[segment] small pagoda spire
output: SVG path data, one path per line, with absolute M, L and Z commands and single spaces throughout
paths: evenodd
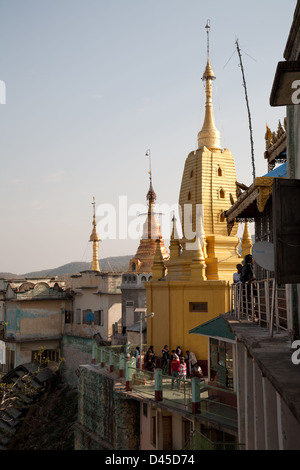
M 149 175 L 150 185 L 149 190 L 146 197 L 149 202 L 149 204 L 152 203 L 153 205 L 157 197 L 155 192 L 153 188 L 152 181 L 152 176 L 151 157 L 151 153 L 149 148 L 146 153 L 146 156 L 149 157 Z
M 153 188 L 152 180 L 151 157 L 150 149 L 148 149 L 145 155 L 149 157 L 149 182 L 150 180 L 149 189 L 146 198 L 148 202 L 148 216 L 147 220 L 148 230 L 148 239 L 156 238 L 158 235 L 161 239 L 160 231 L 160 227 L 156 217 L 155 208 L 155 202 L 157 198 L 156 194 Z
M 166 268 L 164 262 L 164 258 L 162 253 L 161 240 L 157 238 L 156 243 L 156 249 L 152 267 L 152 278 L 153 280 L 157 280 L 165 277 L 166 272 Z
M 152 180 L 151 161 L 151 157 L 150 150 L 147 150 L 146 155 L 149 159 L 150 165 L 149 172 L 149 178 L 150 182 L 149 189 L 146 195 L 146 199 L 148 204 L 148 209 L 146 213 L 139 215 L 146 215 L 147 217 L 143 225 L 143 231 L 139 246 L 135 255 L 130 261 L 129 266 L 130 271 L 136 270 L 138 272 L 151 272 L 153 263 L 157 252 L 157 256 L 162 256 L 163 260 L 168 260 L 169 256 L 162 237 L 160 224 L 157 215 L 155 207 L 155 202 L 157 198 L 156 194 L 153 188 Z M 158 269 L 159 271 L 158 276 L 162 278 L 162 271 L 160 265 Z M 159 251 L 158 253 L 157 241 L 159 241 Z M 158 259 L 158 266 L 160 262 Z M 163 267 L 165 271 L 164 265 Z M 157 268 L 157 261 L 156 266 Z
M 245 225 L 243 234 L 241 246 L 242 248 L 242 257 L 244 258 L 247 254 L 251 254 L 252 252 L 252 245 L 253 247 L 252 239 L 250 234 L 249 227 L 248 219 L 245 220 Z
M 197 235 L 196 238 L 196 247 L 197 247 L 194 255 L 192 259 L 191 268 L 191 280 L 207 280 L 206 273 L 205 275 L 206 266 L 203 252 L 202 247 L 201 239 L 199 235 Z
M 174 213 L 172 220 L 173 226 L 172 230 L 172 233 L 170 239 L 170 244 L 169 248 L 170 252 L 170 257 L 172 260 L 178 258 L 180 254 L 180 250 L 181 246 L 179 240 L 179 238 L 176 227 L 176 222 L 177 220 Z
M 97 231 L 97 227 L 95 211 L 95 199 L 93 196 L 93 204 L 92 202 L 93 208 L 93 229 L 92 233 L 90 237 L 90 242 L 93 242 L 93 253 L 92 270 L 100 272 L 99 261 L 98 251 L 99 249 L 98 244 L 101 240 L 99 236 Z
M 207 63 L 205 71 L 201 80 L 205 81 L 206 95 L 205 115 L 204 122 L 202 129 L 198 134 L 198 147 L 199 149 L 204 146 L 211 149 L 221 149 L 221 144 L 220 133 L 217 129 L 215 125 L 213 110 L 212 99 L 212 81 L 216 78 L 210 64 L 209 51 L 210 53 L 209 39 L 210 27 L 210 23 L 208 19 L 206 27 L 207 33 Z

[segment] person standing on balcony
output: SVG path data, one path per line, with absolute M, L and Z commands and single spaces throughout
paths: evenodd
M 153 347 L 153 345 L 150 345 L 150 346 L 147 352 L 146 357 L 146 362 L 148 362 L 149 355 L 151 357 L 152 361 L 155 361 L 155 355 Z
M 177 346 L 176 351 L 176 353 L 179 359 L 180 360 L 183 354 L 182 355 L 182 351 L 180 347 L 181 346 Z
M 250 254 L 249 254 L 245 256 L 244 261 L 244 266 L 242 267 L 241 274 L 241 281 L 244 283 L 255 280 L 254 272 L 253 270 L 253 266 L 254 260 L 252 255 Z
M 164 373 L 166 373 L 168 372 L 169 354 L 168 345 L 165 345 L 163 349 L 162 350 L 162 369 Z
M 187 366 L 183 357 L 182 356 L 180 360 L 179 373 L 179 379 L 182 380 L 186 380 L 187 376 Z M 179 384 L 179 388 L 181 388 L 181 381 Z
M 177 389 L 179 386 L 178 380 L 179 374 L 179 370 L 180 362 L 177 358 L 173 356 L 173 357 L 170 364 L 172 380 L 172 386 L 171 384 L 172 390 L 174 387 L 174 383 L 176 379 L 177 382 Z
M 255 277 L 253 267 L 254 260 L 252 255 L 250 254 L 249 254 L 245 256 L 241 274 L 241 279 L 242 283 L 246 285 L 245 291 L 244 294 L 244 305 L 246 311 L 246 293 L 247 291 L 248 313 L 249 314 L 251 314 L 251 282 L 255 281 Z M 255 296 L 255 290 L 253 293 L 254 293 Z
M 188 366 L 188 371 L 189 369 L 189 354 L 190 354 L 189 350 L 186 350 L 185 361 L 186 362 Z
M 192 375 L 193 368 L 197 362 L 198 362 L 196 357 L 194 353 L 188 350 L 186 351 L 187 357 L 186 355 L 188 364 L 189 371 L 189 375 Z
M 139 346 L 137 346 L 135 351 L 134 356 L 136 360 L 136 367 L 138 367 L 138 364 L 140 356 L 140 350 Z
M 192 376 L 194 377 L 203 378 L 203 372 L 201 367 L 197 364 L 193 367 Z
M 146 362 L 145 369 L 151 372 L 154 372 L 155 368 L 155 359 L 154 354 L 150 351 L 148 354 Z
M 236 284 L 241 284 L 242 281 L 241 280 L 242 266 L 243 268 L 242 264 L 237 264 L 236 266 L 237 270 L 238 271 L 233 274 L 233 283 Z
M 172 361 L 173 357 L 174 358 L 179 360 L 179 356 L 177 355 L 176 350 L 173 349 L 171 352 L 170 360 Z

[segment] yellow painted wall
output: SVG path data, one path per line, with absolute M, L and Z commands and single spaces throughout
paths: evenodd
M 147 340 L 148 346 L 152 344 L 157 355 L 161 355 L 161 350 L 165 344 L 168 344 L 170 351 L 178 346 L 182 348 L 184 352 L 188 349 L 196 354 L 197 359 L 207 360 L 208 348 L 207 338 L 193 334 L 189 334 L 190 330 L 228 311 L 230 307 L 230 283 L 225 281 L 200 281 L 196 282 L 190 281 L 153 281 L 145 284 L 147 296 L 147 303 L 148 311 L 154 312 L 154 318 L 149 320 L 147 324 Z M 189 302 L 207 302 L 208 306 L 208 313 L 196 312 L 189 312 Z

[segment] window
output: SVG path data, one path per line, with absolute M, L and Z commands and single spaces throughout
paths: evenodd
M 93 310 L 88 309 L 87 310 L 83 310 L 83 319 L 82 323 L 85 324 L 89 324 L 93 322 L 94 322 L 94 315 L 92 311 Z
M 218 176 L 220 176 L 220 178 L 223 174 L 222 170 L 219 166 L 218 169 Z
M 151 436 L 150 434 L 151 443 L 155 448 L 156 446 L 156 415 L 154 416 L 152 416 L 151 421 Z
M 134 263 L 132 263 L 132 272 L 135 272 L 136 270 L 136 264 Z
M 65 322 L 66 324 L 70 324 L 72 321 L 72 312 L 68 310 L 65 310 Z
M 60 350 L 45 349 L 45 350 L 32 351 L 32 362 L 44 365 L 49 361 L 54 362 L 59 362 L 60 358 Z
M 192 312 L 196 312 L 207 313 L 208 311 L 208 306 L 207 302 L 190 302 L 189 305 L 189 311 Z
M 189 192 L 188 195 L 188 200 L 191 200 L 191 192 Z
M 76 324 L 81 324 L 81 309 L 76 309 Z
M 103 326 L 103 312 L 102 310 L 98 310 L 94 312 L 94 325 L 98 325 Z
M 220 199 L 225 199 L 225 191 L 222 189 L 220 189 L 219 194 Z
M 214 380 L 216 376 L 216 382 L 224 387 L 232 389 L 234 388 L 233 377 L 233 353 L 232 344 L 210 338 L 210 364 L 211 362 L 210 375 L 211 373 L 210 379 Z
M 143 403 L 143 414 L 146 418 L 148 414 L 148 405 L 147 403 Z
M 219 219 L 219 220 L 221 223 L 225 222 L 225 218 L 223 210 L 220 214 Z
M 190 177 L 191 179 L 194 175 L 194 173 L 192 169 L 190 173 Z
M 134 301 L 130 300 L 128 301 L 126 301 L 126 307 L 134 307 Z
M 191 421 L 184 419 L 182 421 L 182 427 L 183 427 L 182 431 L 183 441 L 182 443 L 183 447 L 188 443 L 190 439 L 193 432 L 193 425 L 192 421 Z

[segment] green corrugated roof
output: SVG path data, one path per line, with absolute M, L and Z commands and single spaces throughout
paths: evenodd
M 189 331 L 189 333 L 207 336 L 212 337 L 218 337 L 226 339 L 235 340 L 235 335 L 231 331 L 229 326 L 222 316 L 219 316 Z

